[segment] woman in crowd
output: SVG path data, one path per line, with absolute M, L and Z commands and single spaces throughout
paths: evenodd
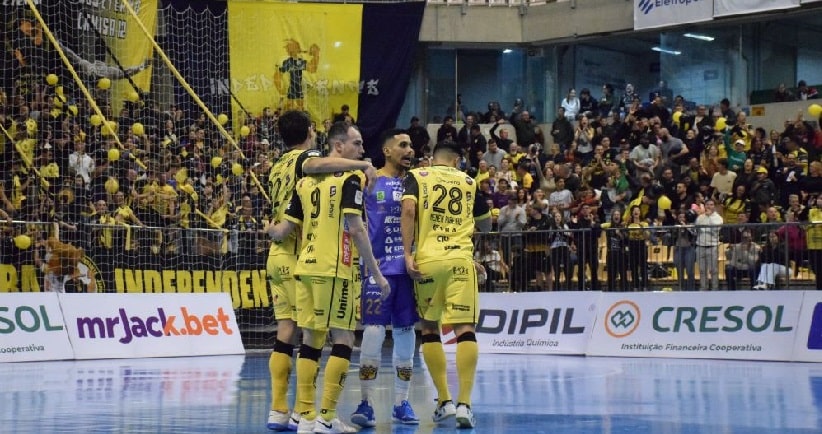
M 760 261 L 760 271 L 756 285 L 752 288 L 760 290 L 775 288 L 776 280 L 778 276 L 787 276 L 788 270 L 787 266 L 788 260 L 786 248 L 776 231 L 771 231 L 768 235 L 768 240 L 766 245 L 762 248 L 759 259 Z
M 546 241 L 547 230 L 551 229 L 550 217 L 544 214 L 546 207 L 543 202 L 534 202 L 527 207 L 528 217 L 528 222 L 525 227 L 524 242 L 525 246 L 523 250 L 525 257 L 525 263 L 530 271 L 528 275 L 530 280 L 531 278 L 535 279 L 537 290 L 543 291 L 552 289 L 549 279 L 551 268 L 549 257 L 548 244 Z
M 551 231 L 548 236 L 548 243 L 550 246 L 550 252 L 552 270 L 554 275 L 554 288 L 557 289 L 563 288 L 567 290 L 571 287 L 572 273 L 572 266 L 570 244 L 569 242 L 571 237 L 564 219 L 563 214 L 560 210 L 554 209 L 552 213 L 553 220 L 550 226 Z M 560 276 L 561 272 L 565 277 L 565 287 L 560 286 Z
M 632 206 L 630 210 L 630 216 L 626 226 L 628 235 L 627 240 L 628 260 L 632 281 L 634 291 L 646 291 L 648 288 L 648 264 L 647 239 L 649 238 L 648 223 L 641 218 L 641 210 L 639 206 Z
M 625 226 L 622 221 L 622 210 L 618 208 L 614 208 L 610 215 L 610 222 L 604 223 L 600 226 L 605 229 L 606 247 L 606 267 L 608 282 L 608 291 L 628 292 L 627 267 L 628 260 L 626 253 L 626 237 Z
M 508 269 L 507 265 L 503 260 L 499 250 L 496 247 L 496 241 L 486 237 L 482 241 L 479 248 L 475 253 L 475 261 L 479 262 L 485 269 L 487 276 L 485 283 L 484 289 L 487 293 L 494 291 L 494 285 L 499 282 L 502 278 L 508 274 Z

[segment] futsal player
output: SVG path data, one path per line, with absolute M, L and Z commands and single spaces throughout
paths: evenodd
M 478 358 L 478 349 L 475 332 L 478 315 L 478 283 L 473 254 L 472 236 L 475 230 L 475 221 L 488 219 L 490 213 L 485 200 L 478 200 L 478 184 L 470 177 L 456 168 L 463 152 L 457 143 L 446 142 L 435 146 L 432 167 L 411 169 L 405 179 L 402 200 L 401 230 L 407 272 L 415 281 L 416 298 L 421 319 L 423 356 L 438 394 L 438 403 L 433 415 L 433 421 L 439 422 L 456 417 L 457 428 L 473 428 L 476 423 L 471 406 L 471 397 Z M 440 324 L 452 326 L 457 342 L 456 361 L 459 390 L 455 407 L 447 384 L 446 359 L 440 335 Z
M 364 278 L 361 297 L 361 321 L 363 325 L 363 335 L 360 353 L 360 368 L 359 372 L 362 400 L 350 419 L 352 423 L 365 427 L 375 427 L 376 421 L 371 400 L 381 362 L 386 326 L 392 325 L 394 380 L 394 402 L 392 414 L 393 421 L 405 424 L 418 424 L 419 420 L 408 401 L 416 337 L 414 326 L 418 319 L 414 294 L 413 282 L 406 272 L 399 221 L 401 213 L 402 180 L 411 164 L 414 153 L 409 135 L 398 129 L 390 129 L 383 133 L 381 139 L 385 165 L 377 171 L 376 183 L 365 191 L 365 219 L 374 254 L 378 260 L 381 271 L 391 285 L 391 294 L 383 301 L 381 290 L 371 278 Z
M 286 213 L 284 221 L 269 229 L 269 235 L 276 240 L 281 240 L 298 226 L 302 228 L 302 245 L 294 272 L 296 279 L 296 305 L 297 325 L 303 329 L 303 342 L 300 348 L 297 364 L 297 401 L 294 408 L 301 416 L 297 429 L 298 433 L 342 433 L 357 432 L 356 428 L 341 421 L 336 414 L 337 402 L 344 386 L 350 363 L 356 325 L 355 306 L 359 296 L 352 281 L 357 252 L 386 298 L 390 291 L 389 283 L 382 274 L 373 253 L 362 218 L 364 176 L 358 170 L 302 178 L 298 182 Z M 356 127 L 345 123 L 334 123 L 329 132 L 330 156 L 358 160 L 363 156 L 363 143 L 361 135 Z M 333 344 L 330 356 L 325 366 L 322 399 L 317 413 L 315 406 L 316 380 L 319 369 L 319 360 L 329 330 Z
M 267 272 L 274 297 L 274 314 L 277 321 L 277 335 L 269 363 L 272 392 L 272 400 L 267 425 L 269 429 L 280 431 L 296 430 L 300 413 L 289 414 L 287 395 L 296 331 L 296 304 L 294 273 L 301 242 L 295 235 L 291 235 L 281 241 L 272 243 L 267 262 Z M 372 177 L 376 175 L 375 169 L 367 162 L 341 158 L 313 158 L 322 156 L 314 147 L 314 137 L 309 116 L 303 111 L 287 111 L 279 117 L 278 128 L 287 150 L 270 170 L 270 198 L 272 202 L 272 226 L 282 221 L 296 182 L 306 174 L 327 173 L 350 170 L 361 170 Z

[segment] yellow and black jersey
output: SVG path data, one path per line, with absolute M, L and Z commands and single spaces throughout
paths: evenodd
M 272 202 L 272 211 L 273 221 L 277 223 L 283 220 L 284 216 L 297 181 L 304 176 L 303 165 L 308 159 L 322 156 L 319 150 L 307 150 L 295 149 L 285 153 L 270 170 L 269 175 L 270 192 L 269 196 Z M 296 255 L 300 250 L 298 233 L 294 233 L 282 241 L 274 243 L 274 251 L 285 254 Z
M 302 226 L 301 248 L 294 275 L 331 276 L 346 279 L 352 279 L 355 254 L 354 243 L 345 221 L 345 214 L 363 215 L 363 197 L 364 173 L 357 171 L 348 171 L 302 178 L 298 181 L 296 189 L 286 210 L 284 218 Z
M 446 260 L 452 258 L 464 258 L 473 259 L 473 245 L 472 238 L 474 231 L 475 221 L 490 217 L 490 211 L 485 200 L 477 200 L 478 192 L 478 185 L 471 177 L 455 168 L 446 166 L 435 166 L 424 168 L 410 170 L 404 181 L 403 201 L 412 199 L 417 205 L 417 219 L 415 232 L 416 248 L 415 258 L 418 263 L 435 260 Z

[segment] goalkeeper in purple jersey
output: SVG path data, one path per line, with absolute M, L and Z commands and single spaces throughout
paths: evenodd
M 392 415 L 393 422 L 418 425 L 419 421 L 408 401 L 408 397 L 413 367 L 413 355 L 416 341 L 415 324 L 418 320 L 413 282 L 406 272 L 400 225 L 402 186 L 405 173 L 411 166 L 414 155 L 410 138 L 403 130 L 391 129 L 382 134 L 382 150 L 387 163 L 378 171 L 374 187 L 366 190 L 364 207 L 366 223 L 374 254 L 379 261 L 380 269 L 391 285 L 390 295 L 383 300 L 381 290 L 370 277 L 364 276 L 361 295 L 361 320 L 364 328 L 361 348 L 359 377 L 361 381 L 362 400 L 351 418 L 351 422 L 366 428 L 376 426 L 375 414 L 370 401 L 381 362 L 381 356 L 387 324 L 392 326 L 393 348 L 393 365 L 395 369 L 395 399 Z

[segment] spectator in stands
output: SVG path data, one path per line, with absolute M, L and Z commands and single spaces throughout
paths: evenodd
M 724 202 L 724 199 L 733 193 L 733 185 L 736 178 L 736 173 L 728 169 L 728 160 L 725 158 L 721 158 L 717 160 L 718 164 L 718 170 L 713 175 L 710 185 L 713 191 L 714 199 L 721 203 Z
M 808 222 L 811 223 L 807 226 L 806 233 L 807 251 L 808 255 L 809 265 L 815 276 L 816 282 L 815 288 L 822 288 L 822 195 L 817 195 L 811 200 L 812 206 L 808 213 Z
M 468 141 L 467 156 L 471 167 L 478 167 L 479 163 L 487 149 L 487 142 L 484 136 L 481 132 L 480 126 L 477 124 L 471 124 Z
M 761 249 L 759 245 L 753 242 L 753 237 L 750 229 L 742 229 L 740 235 L 738 242 L 730 243 L 726 251 L 726 257 L 725 274 L 727 282 L 727 290 L 738 290 L 738 279 L 743 278 L 748 278 L 752 288 L 756 282 L 756 268 Z
M 721 216 L 715 212 L 715 201 L 712 199 L 706 199 L 704 205 L 705 211 L 696 218 L 697 234 L 696 245 L 697 261 L 700 272 L 700 289 L 703 291 L 719 289 L 718 264 L 718 258 L 719 236 L 723 220 Z
M 809 175 L 800 179 L 800 188 L 803 195 L 817 195 L 818 193 L 822 193 L 822 162 L 814 161 L 809 164 Z
M 479 248 L 475 253 L 474 259 L 484 267 L 487 274 L 487 277 L 484 288 L 485 292 L 490 292 L 494 291 L 494 285 L 498 283 L 503 277 L 508 275 L 509 271 L 507 265 L 503 260 L 502 256 L 496 245 L 496 240 L 487 237 L 482 240 Z
M 564 110 L 566 119 L 570 122 L 575 122 L 577 118 L 580 113 L 580 101 L 576 94 L 576 90 L 574 88 L 570 88 L 565 98 L 561 101 L 561 105 Z
M 631 273 L 633 291 L 646 291 L 649 289 L 648 284 L 648 260 L 647 241 L 650 235 L 648 229 L 648 222 L 641 217 L 641 210 L 639 206 L 632 206 L 629 211 L 629 217 L 626 223 L 627 235 L 627 251 L 631 253 L 628 256 L 628 266 Z
M 416 158 L 421 158 L 428 152 L 430 152 L 430 137 L 426 128 L 420 124 L 420 120 L 417 116 L 413 116 L 411 119 L 410 125 L 407 132 L 411 140 L 412 148 L 414 149 Z
M 629 111 L 628 108 L 632 106 L 635 101 L 639 101 L 640 99 L 639 95 L 635 92 L 634 87 L 631 83 L 626 83 L 624 91 L 619 103 L 619 107 L 625 109 L 625 111 Z
M 571 287 L 572 275 L 572 269 L 573 265 L 571 256 L 571 248 L 572 235 L 568 230 L 568 226 L 565 222 L 564 213 L 559 210 L 555 209 L 549 219 L 550 225 L 547 242 L 550 247 L 551 266 L 554 279 L 554 289 L 557 290 L 563 289 L 568 291 Z M 560 286 L 560 274 L 565 275 L 564 286 Z
M 473 114 L 470 113 L 466 115 L 464 124 L 459 131 L 457 137 L 457 142 L 465 149 L 470 148 L 473 136 L 472 131 L 473 127 L 478 125 L 476 118 Z
M 574 139 L 575 131 L 572 123 L 567 119 L 565 109 L 561 106 L 557 111 L 557 116 L 552 125 L 551 134 L 555 143 L 559 145 L 557 149 L 561 150 L 569 146 Z
M 587 166 L 592 158 L 594 147 L 593 142 L 595 134 L 595 129 L 591 126 L 587 117 L 584 116 L 579 119 L 578 125 L 574 132 L 574 142 L 576 146 L 575 160 L 580 162 L 581 166 Z
M 814 99 L 818 98 L 818 91 L 812 87 L 808 87 L 805 80 L 800 80 L 797 85 L 797 100 L 807 100 Z
M 517 143 L 523 146 L 527 146 L 536 142 L 536 133 L 535 129 L 537 125 L 536 121 L 531 117 L 528 111 L 523 110 L 520 113 L 512 114 L 510 121 L 516 131 Z M 509 150 L 509 153 L 513 153 L 513 150 Z
M 696 258 L 695 247 L 696 231 L 693 225 L 696 213 L 688 208 L 680 208 L 677 213 L 675 228 L 673 235 L 673 242 L 674 248 L 673 257 L 673 261 L 677 274 L 678 286 L 680 290 L 692 291 L 696 290 L 695 277 L 695 268 Z
M 508 155 L 506 151 L 500 148 L 496 139 L 492 138 L 487 141 L 487 152 L 483 153 L 482 159 L 487 163 L 489 167 L 493 167 L 497 168 L 501 167 L 503 159 Z
M 579 98 L 579 111 L 578 116 L 583 116 L 593 120 L 599 116 L 598 107 L 598 101 L 591 96 L 591 92 L 588 88 L 584 88 L 580 91 Z
M 588 203 L 582 203 L 579 207 L 579 211 L 573 215 L 569 224 L 569 228 L 575 230 L 573 233 L 574 243 L 578 258 L 577 265 L 578 274 L 577 281 L 579 291 L 588 290 L 599 291 L 598 266 L 599 266 L 598 255 L 598 240 L 601 234 L 601 226 L 595 214 Z M 586 278 L 585 268 L 587 264 L 590 271 L 590 278 Z
M 606 83 L 602 85 L 602 95 L 598 103 L 599 113 L 599 117 L 606 118 L 610 115 L 615 103 L 614 98 L 614 90 L 613 85 Z
M 805 253 L 807 249 L 807 245 L 805 235 L 805 229 L 798 224 L 797 217 L 792 210 L 788 209 L 785 213 L 785 218 L 786 224 L 777 229 L 776 233 L 785 244 L 787 249 L 788 259 L 795 264 L 795 272 L 794 276 L 798 275 L 798 270 L 799 266 L 805 259 Z
M 616 207 L 610 214 L 610 221 L 606 223 L 601 224 L 601 228 L 605 230 L 606 267 L 608 283 L 608 291 L 628 292 L 628 282 L 627 278 L 628 260 L 626 253 L 627 241 L 627 236 L 622 219 L 622 210 Z
M 508 130 L 504 128 L 499 130 L 499 136 L 496 133 L 500 125 L 506 124 L 506 120 L 503 117 L 494 122 L 489 132 L 491 136 L 491 138 L 495 140 L 499 148 L 500 148 L 507 153 L 513 140 L 509 138 Z
M 458 134 L 456 128 L 453 126 L 454 122 L 454 118 L 451 116 L 446 116 L 443 121 L 443 123 L 438 130 L 437 135 L 437 144 L 448 140 L 456 143 Z
M 773 101 L 776 102 L 784 102 L 795 101 L 796 99 L 795 95 L 788 89 L 784 83 L 780 83 L 778 87 L 774 92 Z
M 768 233 L 768 239 L 767 243 L 761 250 L 759 259 L 760 263 L 760 271 L 757 280 L 757 284 L 752 288 L 758 290 L 771 289 L 775 287 L 777 276 L 787 276 L 788 270 L 787 266 L 788 260 L 785 246 L 775 230 Z
M 536 288 L 540 291 L 551 291 L 551 286 L 549 279 L 549 275 L 551 271 L 551 266 L 549 260 L 549 250 L 546 240 L 547 231 L 552 228 L 551 222 L 552 218 L 544 214 L 545 206 L 542 201 L 533 202 L 526 206 L 528 216 L 528 220 L 524 228 L 524 246 L 523 250 L 524 256 L 524 264 L 528 271 L 527 276 L 528 280 L 535 279 Z

